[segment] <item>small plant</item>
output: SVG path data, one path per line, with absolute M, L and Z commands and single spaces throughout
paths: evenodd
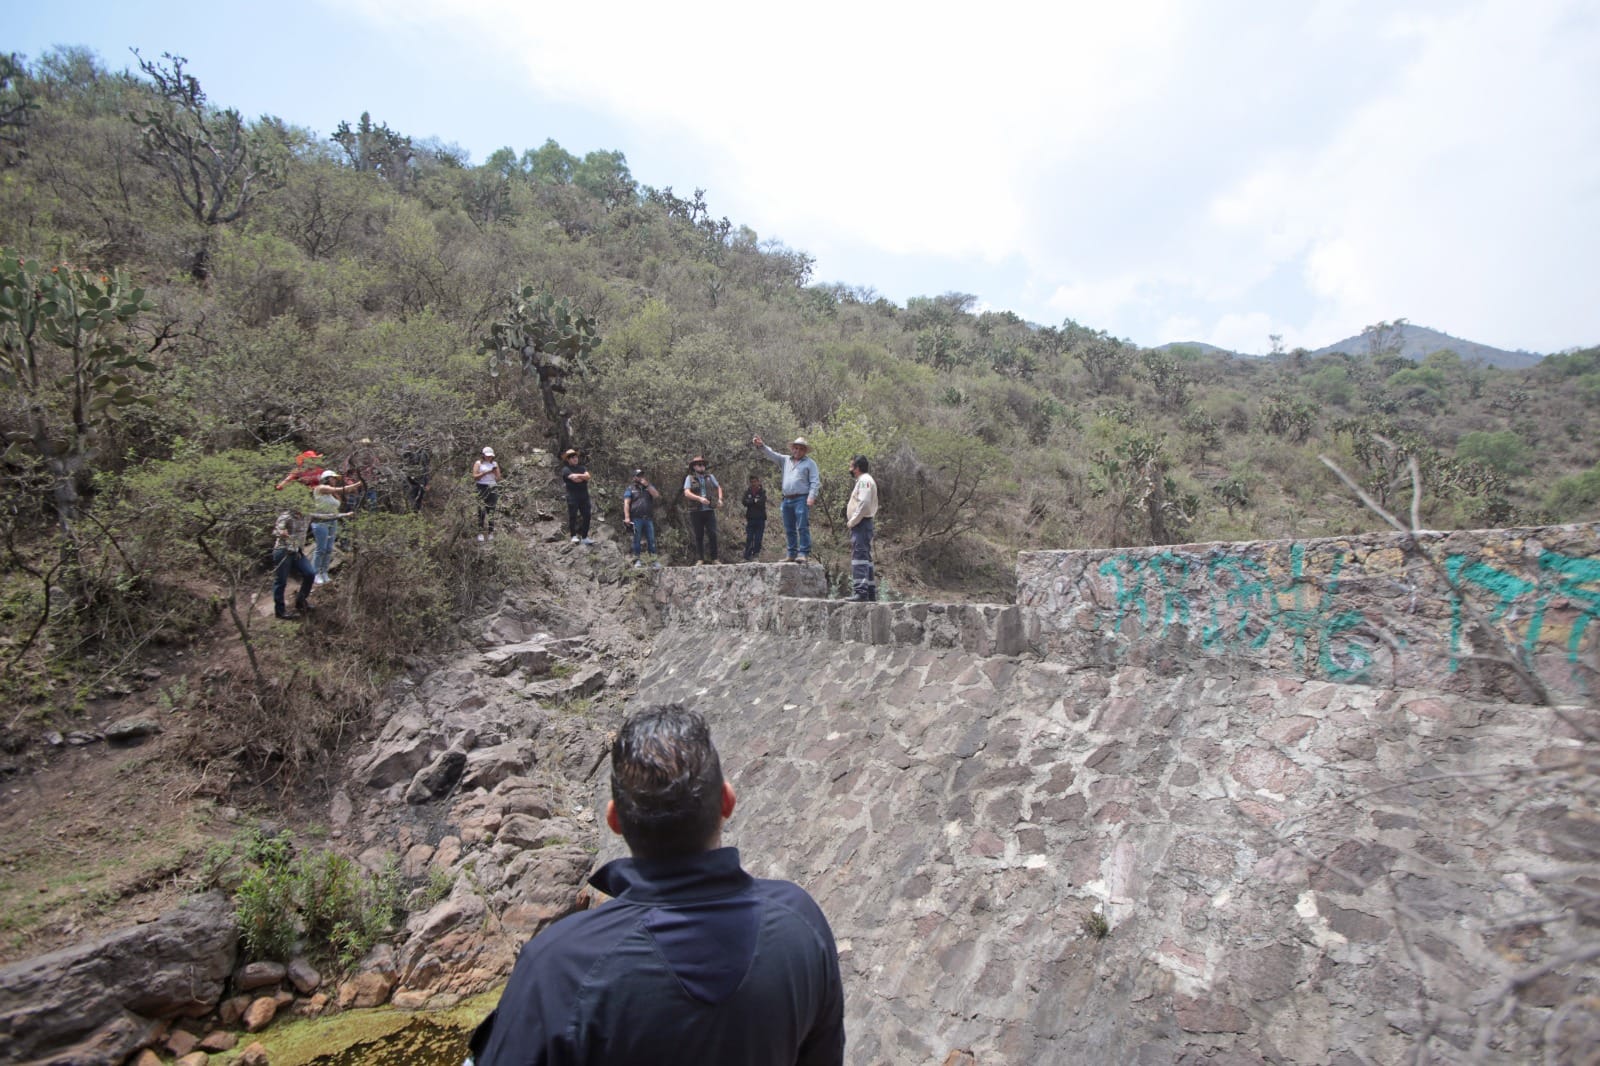
M 1081 922 L 1081 927 L 1085 934 L 1098 940 L 1106 939 L 1110 931 L 1110 926 L 1104 915 L 1096 910 L 1084 916 Z
M 740 671 L 746 671 L 751 668 L 752 662 L 750 659 L 745 659 L 740 662 L 739 667 Z
M 428 909 L 447 898 L 453 889 L 457 877 L 447 870 L 436 868 L 431 870 L 427 881 L 420 891 L 420 909 Z
M 227 885 L 237 877 L 236 863 L 238 852 L 236 842 L 215 842 L 208 846 L 202 857 L 196 877 L 202 890 L 221 888 Z

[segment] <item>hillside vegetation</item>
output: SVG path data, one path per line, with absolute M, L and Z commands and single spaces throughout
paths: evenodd
M 5 574 L 0 604 L 7 733 L 70 717 L 154 650 L 201 640 L 227 643 L 194 707 L 223 716 L 263 763 L 297 765 L 329 746 L 391 668 L 452 634 L 454 623 L 529 566 L 506 543 L 476 551 L 467 470 L 478 449 L 492 444 L 508 469 L 505 510 L 511 528 L 559 505 L 552 455 L 570 441 L 590 453 L 602 521 L 615 525 L 626 472 L 642 466 L 667 492 L 663 545 L 670 560 L 686 541 L 677 489 L 688 457 L 703 452 L 736 501 L 748 473 L 775 474 L 747 442 L 809 436 L 826 485 L 814 522 L 820 560 L 837 576 L 848 553 L 841 526 L 849 456 L 867 453 L 881 486 L 880 570 L 887 595 L 1008 596 L 1016 550 L 1344 534 L 1380 525 L 1317 458 L 1328 454 L 1389 508 L 1410 509 L 1409 458 L 1424 474 L 1421 520 L 1431 528 L 1574 520 L 1599 516 L 1600 348 L 1547 359 L 1527 372 L 1478 366 L 1447 349 L 1406 360 L 1391 322 L 1369 328 L 1361 353 L 1242 359 L 1182 346 L 1147 351 L 1072 320 L 1040 327 L 954 291 L 893 303 L 867 287 L 817 282 L 810 257 L 716 214 L 704 195 L 640 184 L 619 150 L 576 156 L 555 143 L 499 151 L 475 166 L 454 146 L 417 140 L 370 115 L 353 115 L 329 139 L 268 116 L 252 121 L 208 98 L 183 59 L 141 57 L 139 75 L 112 73 L 91 53 L 66 49 L 0 69 L 0 416 Z M 378 458 L 380 506 L 358 520 L 338 578 L 307 631 L 255 620 L 249 598 L 265 590 L 278 476 L 308 447 L 342 460 L 364 447 Z M 434 477 L 420 512 L 407 507 L 403 483 L 427 454 Z M 737 551 L 743 525 L 734 505 L 723 516 L 725 558 Z

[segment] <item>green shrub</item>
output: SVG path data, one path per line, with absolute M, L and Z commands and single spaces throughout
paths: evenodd
M 1457 445 L 1456 454 L 1458 458 L 1478 461 L 1503 474 L 1518 475 L 1528 473 L 1532 451 L 1518 434 L 1509 429 L 1493 432 L 1472 431 L 1463 435 Z
M 1562 478 L 1556 482 L 1546 497 L 1545 507 L 1557 521 L 1572 521 L 1593 517 L 1596 510 L 1600 505 L 1600 463 L 1588 471 Z
M 298 949 L 349 966 L 370 951 L 373 945 L 396 928 L 405 889 L 396 863 L 392 859 L 377 874 L 369 874 L 348 857 L 325 849 L 294 854 L 292 835 L 255 832 L 245 837 L 236 849 L 248 867 L 234 896 L 235 912 L 247 952 L 253 957 L 285 960 Z

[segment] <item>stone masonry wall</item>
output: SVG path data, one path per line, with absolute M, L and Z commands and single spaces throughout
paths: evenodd
M 1477 693 L 1530 702 L 1532 693 L 1499 659 L 1512 649 L 1557 694 L 1584 695 L 1600 661 L 1600 535 L 1594 523 L 1575 526 L 1417 534 L 1376 534 L 1316 540 L 1194 545 L 1121 550 L 1023 553 L 1019 558 L 1017 598 L 1041 652 L 1066 662 L 1147 665 L 1163 672 L 1193 669 L 1195 660 L 1211 660 L 1226 674 L 1252 669 L 1288 676 Z
M 1482 1026 L 1494 1061 L 1538 1061 L 1540 1034 L 1559 1006 L 1599 993 L 1592 960 L 1560 964 L 1563 954 L 1596 949 L 1592 884 L 1600 849 L 1593 803 L 1572 782 L 1598 769 L 1570 723 L 1577 712 L 1293 678 L 1160 677 L 1138 666 L 1091 672 L 1036 659 L 974 655 L 965 651 L 675 627 L 661 636 L 640 683 L 641 701 L 687 700 L 708 714 L 740 802 L 726 835 L 755 874 L 794 879 L 814 893 L 837 932 L 846 977 L 851 1064 L 940 1064 L 953 1049 L 970 1049 L 977 1064 L 1222 1063 L 1341 1064 L 1410 1062 L 1415 1043 L 1436 1028 L 1435 1061 L 1464 1061 Z M 1561 901 L 1589 899 L 1586 926 Z
M 1516 683 L 1469 657 L 1471 626 L 1389 537 L 1267 545 L 1188 546 L 1135 553 L 1033 553 L 1019 567 L 1019 605 L 856 604 L 769 596 L 795 567 L 725 567 L 665 572 L 656 593 L 667 622 L 639 679 L 640 702 L 687 699 L 709 715 L 740 803 L 727 835 L 757 875 L 793 878 L 812 891 L 836 928 L 847 982 L 850 1063 L 940 1063 L 959 1048 L 985 1063 L 1405 1063 L 1426 1043 L 1437 1061 L 1571 1061 L 1599 1042 L 1600 817 L 1595 805 L 1600 717 L 1591 698 L 1546 708 L 1486 694 Z M 1484 591 L 1483 617 L 1511 634 L 1557 691 L 1577 686 L 1595 641 L 1594 527 L 1436 537 L 1431 546 L 1462 586 Z M 1394 648 L 1441 648 L 1427 669 L 1392 660 Z

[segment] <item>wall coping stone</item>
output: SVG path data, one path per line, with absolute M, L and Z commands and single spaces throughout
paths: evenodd
M 1018 553 L 1016 603 L 860 602 L 827 599 L 827 575 L 818 564 L 758 563 L 661 570 L 653 592 L 663 624 L 772 633 L 875 645 L 960 649 L 977 654 L 1043 656 L 1079 670 L 1135 664 L 1159 672 L 1256 672 L 1350 683 L 1469 692 L 1524 702 L 1538 697 L 1504 660 L 1508 649 L 1558 697 L 1587 695 L 1600 665 L 1600 523 L 1468 531 L 1372 532 L 1337 537 Z

